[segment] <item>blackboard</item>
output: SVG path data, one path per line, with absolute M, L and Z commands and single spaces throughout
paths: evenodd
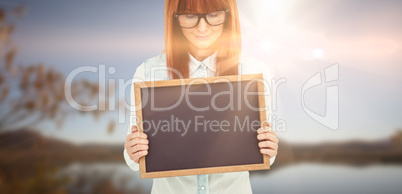
M 266 115 L 263 76 L 261 73 L 244 75 L 198 78 L 134 83 L 138 130 L 147 134 L 149 142 L 148 155 L 140 159 L 140 170 L 141 178 L 154 178 L 203 174 L 269 169 L 269 157 L 260 153 L 258 145 L 257 131 L 266 121 Z

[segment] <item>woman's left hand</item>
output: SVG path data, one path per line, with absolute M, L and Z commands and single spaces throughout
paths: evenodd
M 267 155 L 271 158 L 276 156 L 277 154 L 279 140 L 278 139 L 276 136 L 276 132 L 272 130 L 271 125 L 269 122 L 268 125 L 264 128 L 259 128 L 258 131 L 257 139 L 261 142 L 259 142 L 260 151 L 261 153 Z

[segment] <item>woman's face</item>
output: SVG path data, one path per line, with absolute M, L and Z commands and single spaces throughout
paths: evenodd
M 190 42 L 191 46 L 196 48 L 197 49 L 208 49 L 218 40 L 221 35 L 223 31 L 224 25 L 214 26 L 209 25 L 205 20 L 204 18 L 201 18 L 198 25 L 193 28 L 187 29 L 189 28 L 181 28 L 184 35 L 189 42 Z

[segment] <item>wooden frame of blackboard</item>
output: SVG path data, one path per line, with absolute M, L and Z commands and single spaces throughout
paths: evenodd
M 154 88 L 174 86 L 182 86 L 191 83 L 191 85 L 211 83 L 229 82 L 252 81 L 257 81 L 259 110 L 261 128 L 266 122 L 265 96 L 260 94 L 264 94 L 263 74 L 245 74 L 243 75 L 225 76 L 185 79 L 167 80 L 155 81 L 135 82 L 134 85 L 135 100 L 137 120 L 136 119 L 138 131 L 143 133 L 143 123 L 141 91 L 142 88 Z M 147 172 L 146 167 L 146 156 L 141 158 L 139 162 L 140 170 L 140 178 L 157 178 L 166 177 L 183 176 L 203 174 L 223 173 L 230 172 L 248 171 L 255 170 L 263 170 L 270 169 L 270 156 L 263 154 L 263 163 L 239 165 L 211 167 L 177 170 L 171 170 L 156 172 Z

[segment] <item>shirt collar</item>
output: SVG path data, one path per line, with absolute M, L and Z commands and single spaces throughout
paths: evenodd
M 196 71 L 202 63 L 208 67 L 211 71 L 215 72 L 216 70 L 215 65 L 217 52 L 215 52 L 215 53 L 205 59 L 201 62 L 196 59 L 189 53 L 188 52 L 190 59 L 190 65 L 189 63 L 190 71 L 190 75 Z

